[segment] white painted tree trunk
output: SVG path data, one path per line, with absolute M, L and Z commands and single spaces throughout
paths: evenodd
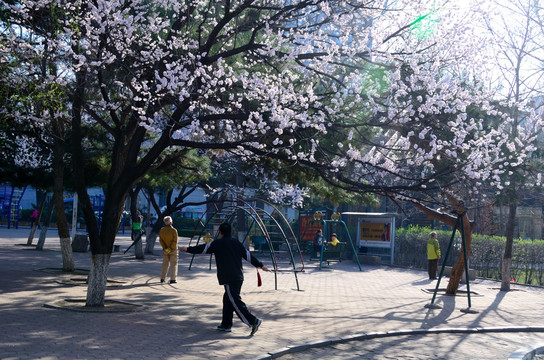
M 47 195 L 46 193 L 45 193 L 41 195 L 42 197 L 39 208 L 38 213 L 39 216 L 36 218 L 33 224 L 27 241 L 27 245 L 32 245 L 33 241 L 33 239 L 38 228 L 41 220 L 41 216 L 46 203 Z M 37 201 L 38 199 L 38 195 L 42 192 L 38 190 L 37 193 Z
M 111 255 L 112 254 L 92 254 L 92 261 L 90 273 L 88 279 L 88 286 L 86 302 L 86 307 L 103 307 L 105 303 L 105 294 L 107 283 L 107 277 Z
M 36 250 L 43 250 L 46 237 L 51 220 L 54 209 L 53 202 L 51 199 L 51 202 L 47 211 L 47 217 L 42 227 L 39 238 L 36 248 Z
M 512 259 L 511 257 L 509 258 L 503 258 L 501 269 L 501 291 L 508 291 L 510 290 L 511 278 L 511 269 Z
M 144 259 L 144 254 L 143 247 L 142 242 L 143 244 L 143 234 L 141 233 L 138 235 L 140 239 L 134 246 L 135 252 L 135 258 L 138 259 Z
M 157 236 L 158 238 L 158 233 L 152 230 L 148 236 L 146 238 L 146 244 L 145 253 L 148 254 L 153 254 L 154 252 L 154 247 L 156 242 Z
M 36 246 L 36 250 L 43 250 L 46 237 L 48 229 L 48 225 L 43 225 L 41 230 L 39 238 Z
M 68 236 L 68 238 L 60 238 L 60 243 L 62 255 L 63 263 L 63 271 L 68 272 L 74 272 L 75 268 L 72 250 L 71 245 L 71 240 Z
M 515 200 L 511 200 L 509 207 L 508 221 L 506 227 L 506 237 L 505 248 L 502 261 L 501 270 L 501 291 L 510 291 L 510 281 L 512 277 L 511 269 L 513 253 L 513 243 L 517 209 L 517 203 Z
M 38 228 L 38 221 L 36 221 L 33 225 L 30 232 L 29 236 L 27 240 L 27 245 L 32 245 L 34 236 L 36 231 Z

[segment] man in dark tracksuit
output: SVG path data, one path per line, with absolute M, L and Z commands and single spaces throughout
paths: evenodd
M 231 226 L 227 223 L 222 223 L 219 228 L 219 238 L 209 243 L 191 247 L 179 247 L 179 251 L 195 254 L 207 253 L 215 255 L 219 284 L 224 286 L 225 290 L 223 301 L 222 321 L 217 330 L 230 332 L 233 322 L 233 312 L 235 312 L 242 322 L 252 327 L 251 335 L 254 335 L 258 329 L 262 321 L 251 314 L 244 303 L 241 298 L 240 293 L 244 278 L 243 275 L 242 258 L 250 262 L 252 265 L 265 271 L 270 271 L 260 260 L 255 257 L 238 241 L 231 238 Z

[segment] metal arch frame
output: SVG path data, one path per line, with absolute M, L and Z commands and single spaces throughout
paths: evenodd
M 195 229 L 195 233 L 199 226 L 202 229 L 198 235 L 196 245 L 198 245 L 206 230 L 210 221 L 214 218 L 217 213 L 222 210 L 226 210 L 225 214 L 225 220 L 232 224 L 232 219 L 237 210 L 242 210 L 252 218 L 253 222 L 242 241 L 243 243 L 254 223 L 256 223 L 260 230 L 264 235 L 270 250 L 270 254 L 274 269 L 275 281 L 275 288 L 277 291 L 277 274 L 279 270 L 277 263 L 276 255 L 271 242 L 270 236 L 262 219 L 255 207 L 251 205 L 248 200 L 228 198 L 219 200 L 213 203 L 214 206 L 207 209 L 196 224 Z M 282 227 L 274 217 L 263 209 L 259 209 L 264 211 L 274 222 L 281 232 L 284 240 L 288 247 L 292 265 L 297 285 L 297 290 L 300 290 L 298 281 L 297 272 L 304 271 L 304 266 L 302 261 L 302 269 L 297 271 L 292 251 L 284 231 Z M 294 233 L 283 215 L 272 205 L 264 200 L 256 199 L 250 199 L 253 201 L 262 201 L 272 207 L 280 215 L 287 225 L 293 237 Z M 201 220 L 213 209 L 217 210 L 215 215 L 209 217 L 205 222 Z M 231 205 L 218 207 L 217 204 L 226 202 L 237 203 L 242 203 L 242 205 Z M 195 254 L 193 254 L 189 267 L 191 269 Z M 194 234 L 190 241 L 190 245 L 195 237 Z M 298 242 L 294 236 L 295 241 L 298 247 Z M 210 270 L 211 268 L 211 255 L 210 257 Z
M 294 233 L 294 232 L 288 221 L 281 211 L 278 209 L 271 203 L 265 200 L 254 198 L 252 198 L 245 201 L 252 202 L 261 201 L 265 204 L 273 208 L 274 209 L 273 213 L 277 213 L 287 228 L 289 233 L 290 234 L 285 234 L 284 228 L 279 223 L 271 214 L 267 212 L 262 209 L 271 219 L 273 219 L 280 229 L 285 240 L 286 240 L 293 263 L 294 271 L 300 272 L 304 272 L 304 261 L 302 253 L 300 250 L 300 245 L 298 240 Z M 287 241 L 289 235 L 293 238 L 300 257 L 301 266 L 301 270 L 296 270 L 296 267 L 294 265 L 294 259 L 291 248 L 288 241 Z
M 280 229 L 284 242 L 287 246 L 287 247 L 291 261 L 289 262 L 293 265 L 293 270 L 282 270 L 278 269 L 276 256 L 275 255 L 275 250 L 274 250 L 270 235 L 266 229 L 266 227 L 262 221 L 262 219 L 256 211 L 255 207 L 251 207 L 255 210 L 257 216 L 261 221 L 264 228 L 265 240 L 266 238 L 271 253 L 274 257 L 275 265 L 275 273 L 282 271 L 293 271 L 297 285 L 297 290 L 300 290 L 299 286 L 297 272 L 304 272 L 304 265 L 301 252 L 295 237 L 294 237 L 296 245 L 298 249 L 299 254 L 301 258 L 301 269 L 297 271 L 296 267 L 292 249 L 283 228 L 276 219 L 270 213 L 263 209 L 260 209 L 268 216 L 273 220 L 277 227 Z M 294 236 L 292 229 L 287 222 L 287 221 L 281 212 L 271 204 L 263 200 L 263 202 L 271 206 L 274 210 L 276 212 L 280 214 L 282 218 L 286 223 L 290 230 L 292 235 Z M 246 239 L 248 234 L 251 227 L 246 234 Z
M 273 250 L 271 242 L 270 237 L 262 220 L 254 208 L 247 204 L 243 200 L 239 200 L 244 204 L 243 206 L 237 205 L 231 205 L 221 208 L 229 210 L 227 218 L 225 221 L 232 223 L 232 218 L 235 216 L 236 210 L 241 210 L 245 212 L 252 218 L 254 223 L 257 223 L 259 229 L 265 237 L 269 246 Z M 277 291 L 277 260 L 274 251 L 271 251 L 271 259 L 273 264 L 275 277 L 275 288 Z M 247 233 L 245 234 L 243 243 L 247 237 Z M 214 217 L 210 217 L 206 224 Z M 211 255 L 210 257 L 210 270 L 211 268 Z M 298 278 L 297 280 L 297 286 L 298 284 Z
M 196 242 L 195 246 L 199 245 L 200 241 L 202 237 L 206 231 L 209 223 L 215 216 L 220 210 L 230 209 L 231 211 L 224 214 L 225 216 L 225 220 L 231 222 L 230 219 L 232 218 L 233 214 L 236 209 L 236 205 L 231 205 L 224 207 L 219 208 L 216 204 L 225 202 L 230 200 L 222 199 L 224 200 L 218 200 L 213 203 L 216 212 L 213 216 L 209 216 L 205 222 L 202 221 L 203 217 L 207 215 L 210 208 L 207 209 L 196 224 L 194 232 L 196 232 L 197 228 L 201 225 L 202 229 L 199 234 Z M 193 254 L 188 268 L 190 271 L 195 257 L 195 254 Z M 190 240 L 189 245 L 190 247 L 195 236 L 194 234 Z M 209 267 L 211 270 L 211 261 L 212 257 L 210 254 L 210 263 Z M 217 235 L 216 233 L 213 240 L 217 239 Z

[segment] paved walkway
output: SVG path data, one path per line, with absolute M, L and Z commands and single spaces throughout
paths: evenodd
M 217 282 L 214 265 L 209 271 L 209 256 L 200 256 L 189 272 L 190 255 L 180 254 L 178 284 L 160 284 L 159 279 L 162 256 L 147 256 L 145 260 L 135 260 L 133 251 L 123 254 L 130 241 L 127 234 L 116 239 L 122 250 L 112 255 L 109 279 L 122 282 L 122 286 L 109 286 L 105 298 L 147 306 L 138 312 L 94 313 L 60 310 L 43 306 L 56 300 L 85 298 L 86 293 L 85 276 L 47 272 L 42 269 L 58 269 L 62 266 L 58 242 L 52 230 L 41 252 L 25 245 L 29 229 L 10 230 L 0 227 L 0 359 L 265 359 L 275 357 L 286 359 L 507 359 L 510 354 L 525 346 L 544 343 L 544 288 L 514 285 L 511 292 L 499 292 L 499 282 L 478 279 L 471 283 L 473 314 L 461 312 L 469 304 L 466 295 L 450 296 L 438 295 L 435 302 L 441 309 L 425 309 L 433 297 L 423 289 L 433 289 L 437 282 L 428 282 L 425 271 L 389 267 L 364 266 L 360 272 L 355 262 L 344 261 L 319 271 L 313 262 L 308 264 L 306 272 L 299 274 L 299 292 L 293 274 L 278 273 L 278 291 L 274 289 L 274 273 L 262 273 L 263 287 L 257 287 L 256 271 L 246 265 L 246 281 L 243 288 L 243 299 L 263 323 L 255 336 L 249 337 L 249 329 L 236 319 L 232 333 L 218 332 L 215 328 L 220 322 L 222 289 Z M 77 269 L 90 269 L 90 252 L 74 254 Z

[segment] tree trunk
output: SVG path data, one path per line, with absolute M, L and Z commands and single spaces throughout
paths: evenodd
M 32 245 L 34 236 L 36 231 L 38 227 L 38 221 L 36 221 L 33 225 L 29 234 L 29 236 L 27 240 L 27 244 L 28 246 Z
M 455 295 L 458 289 L 460 281 L 462 276 L 465 271 L 465 264 L 463 252 L 463 247 L 462 245 L 460 254 L 454 265 L 450 274 L 450 279 L 446 290 L 446 294 Z M 471 246 L 472 234 L 472 228 L 467 215 L 465 213 L 463 216 L 463 220 L 465 239 L 466 250 L 467 256 L 467 261 L 469 258 Z M 460 230 L 460 227 L 457 228 Z
M 111 255 L 119 224 L 121 220 L 124 203 L 125 194 L 115 194 L 115 192 L 106 193 L 103 215 L 103 221 L 101 225 L 100 237 L 91 242 L 92 259 L 91 270 L 88 280 L 88 284 L 86 306 L 91 307 L 99 307 L 104 306 L 105 293 L 107 281 L 107 276 Z
M 163 223 L 161 218 L 164 218 L 163 214 L 156 214 L 158 215 L 158 219 L 157 220 L 153 225 L 149 234 L 147 235 L 146 240 L 146 247 L 145 252 L 148 254 L 153 254 L 154 252 L 154 247 Z
M 146 244 L 145 253 L 148 254 L 154 254 L 154 247 L 159 234 L 159 230 L 156 230 L 157 224 L 161 224 L 157 221 L 152 228 L 150 233 L 146 238 Z
M 462 214 L 464 229 L 467 257 L 469 260 L 472 236 L 472 226 L 466 213 L 466 208 L 462 202 L 455 198 L 450 194 L 446 192 L 445 194 L 454 210 L 458 214 Z M 446 294 L 451 295 L 455 295 L 458 289 L 459 284 L 465 268 L 465 263 L 462 247 L 461 252 L 452 269 L 449 282 L 446 290 Z M 412 202 L 415 206 L 426 213 L 430 219 L 436 220 L 451 226 L 455 226 L 457 220 L 457 216 L 453 216 L 428 207 L 418 202 Z M 442 252 L 445 256 L 446 249 L 442 250 Z M 461 229 L 458 224 L 458 229 Z M 447 260 L 446 258 L 441 261 Z
M 82 116 L 85 100 L 85 87 L 87 83 L 87 74 L 84 68 L 75 73 L 76 84 L 72 100 L 72 119 L 73 169 L 75 186 L 78 194 L 79 203 L 84 216 L 92 254 L 92 261 L 87 292 L 86 307 L 99 307 L 104 306 L 104 302 L 107 279 L 107 272 L 117 229 L 112 230 L 112 225 L 118 226 L 122 213 L 122 203 L 111 206 L 112 201 L 116 201 L 118 196 L 122 196 L 126 194 L 121 191 L 106 194 L 102 225 L 100 233 L 92 205 L 87 190 L 85 171 L 86 160 L 82 148 L 83 139 L 82 122 Z M 77 55 L 80 51 L 75 44 L 72 48 Z M 115 209 L 118 213 L 115 218 Z M 86 10 L 84 5 L 82 11 Z M 110 199 L 109 195 L 113 195 Z
M 143 246 L 142 245 L 143 239 L 142 241 L 144 231 L 142 230 L 138 231 L 132 231 L 132 237 L 133 241 L 137 240 L 134 245 L 135 254 L 135 258 L 138 259 L 143 260 L 144 258 Z
M 63 238 L 61 236 L 60 241 L 63 265 L 62 263 L 62 270 L 65 272 L 74 272 L 75 270 L 75 266 L 72 249 L 71 244 L 71 237 Z
M 91 307 L 100 307 L 104 305 L 107 276 L 107 271 L 114 243 L 122 216 L 124 205 L 130 186 L 124 183 L 113 185 L 109 185 L 105 190 L 105 201 L 103 211 L 103 217 L 100 232 L 98 232 L 98 226 L 86 188 L 85 183 L 84 168 L 80 165 L 75 173 L 78 195 L 87 225 L 92 255 L 91 274 L 88 281 L 87 297 L 86 306 Z
M 517 206 L 516 202 L 512 202 L 509 206 L 509 211 L 507 223 L 506 228 L 506 238 L 505 249 L 502 262 L 501 273 L 501 291 L 510 291 L 511 269 L 513 249 L 513 240 L 514 236 L 515 222 L 517 210 Z
M 64 186 L 63 182 L 64 178 L 64 145 L 61 141 L 61 136 L 58 136 L 55 141 L 55 147 L 53 163 L 54 171 L 54 191 L 53 196 L 56 216 L 57 228 L 60 241 L 63 265 L 62 269 L 66 272 L 74 272 L 75 268 L 72 250 L 71 247 L 71 242 L 68 224 L 65 212 L 64 199 Z M 60 126 L 62 125 L 57 124 L 57 132 L 62 133 Z
M 140 221 L 139 218 L 139 214 L 137 208 L 137 202 L 141 187 L 139 184 L 136 188 L 129 191 L 130 200 L 131 218 L 131 224 Z M 138 230 L 134 230 L 133 225 L 131 225 L 132 233 L 131 238 L 134 244 L 135 254 L 135 259 L 144 259 L 144 256 L 142 244 L 142 227 Z M 143 225 L 143 221 L 139 224 Z
M 33 239 L 36 231 L 39 226 L 40 221 L 45 205 L 47 197 L 47 193 L 45 192 L 38 191 L 37 193 L 41 193 L 41 198 L 39 202 L 38 216 L 35 221 L 31 229 L 29 236 L 27 240 L 27 245 L 32 245 Z
M 36 247 L 37 250 L 43 250 L 47 232 L 49 226 L 51 221 L 54 209 L 53 199 L 50 199 L 46 212 L 46 219 L 43 225 L 41 230 L 39 239 L 37 244 Z
M 154 191 L 150 188 L 144 188 L 144 190 L 147 194 L 148 201 L 153 207 L 157 215 L 157 219 L 151 228 L 149 232 L 146 237 L 146 244 L 145 253 L 150 254 L 154 254 L 154 247 L 161 228 L 164 225 L 163 220 L 165 216 L 171 215 L 175 210 L 179 209 L 178 206 L 183 200 L 186 196 L 183 196 L 185 187 L 183 187 L 178 196 L 173 203 L 171 201 L 173 193 L 173 189 L 169 189 L 166 199 L 166 209 L 162 212 L 154 196 Z M 191 190 L 189 194 L 192 192 Z
M 107 277 L 111 255 L 112 254 L 92 254 L 92 261 L 91 270 L 88 279 L 88 288 L 86 302 L 86 307 L 103 307 L 105 303 L 105 294 L 107 283 Z
M 143 249 L 143 233 L 142 233 L 138 236 L 140 236 L 140 241 L 137 242 L 134 247 L 135 247 L 135 258 L 138 259 L 142 260 L 146 258 L 145 257 Z

